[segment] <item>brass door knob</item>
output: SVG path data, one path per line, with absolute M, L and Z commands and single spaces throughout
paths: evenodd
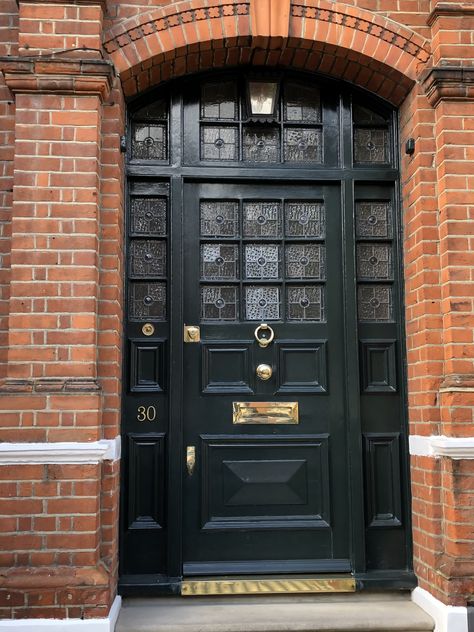
M 271 366 L 267 364 L 259 364 L 256 369 L 256 373 L 259 379 L 263 381 L 269 380 L 272 376 L 273 371 Z

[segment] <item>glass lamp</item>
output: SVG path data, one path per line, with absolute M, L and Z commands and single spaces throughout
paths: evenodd
M 250 118 L 254 120 L 266 120 L 271 121 L 275 119 L 277 115 L 278 97 L 278 90 L 279 86 L 277 81 L 252 79 L 248 81 L 248 95 Z

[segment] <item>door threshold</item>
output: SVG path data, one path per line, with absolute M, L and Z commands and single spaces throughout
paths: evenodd
M 352 575 L 340 575 L 336 576 L 322 575 L 294 576 L 254 576 L 202 578 L 184 579 L 181 584 L 181 596 L 237 595 L 280 594 L 300 594 L 333 593 L 356 592 L 356 581 Z

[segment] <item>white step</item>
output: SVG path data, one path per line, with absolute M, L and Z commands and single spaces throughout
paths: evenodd
M 356 632 L 427 632 L 433 630 L 434 624 L 431 618 L 410 600 L 409 593 L 352 593 L 348 594 L 248 596 L 135 598 L 125 598 L 115 632 Z

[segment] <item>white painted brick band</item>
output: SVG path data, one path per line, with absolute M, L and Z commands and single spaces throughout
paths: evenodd
M 422 588 L 418 587 L 412 591 L 412 601 L 421 608 L 435 620 L 435 628 L 434 632 L 468 632 L 468 627 L 467 608 L 458 606 L 449 606 L 444 604 Z
M 115 461 L 120 459 L 121 445 L 121 439 L 119 435 L 115 439 L 92 442 L 23 443 L 0 443 L 0 465 L 29 464 L 96 464 L 105 460 Z
M 474 437 L 465 437 L 429 436 L 413 435 L 409 437 L 409 446 L 411 455 L 421 456 L 438 457 L 445 456 L 456 460 L 461 459 L 474 459 Z

